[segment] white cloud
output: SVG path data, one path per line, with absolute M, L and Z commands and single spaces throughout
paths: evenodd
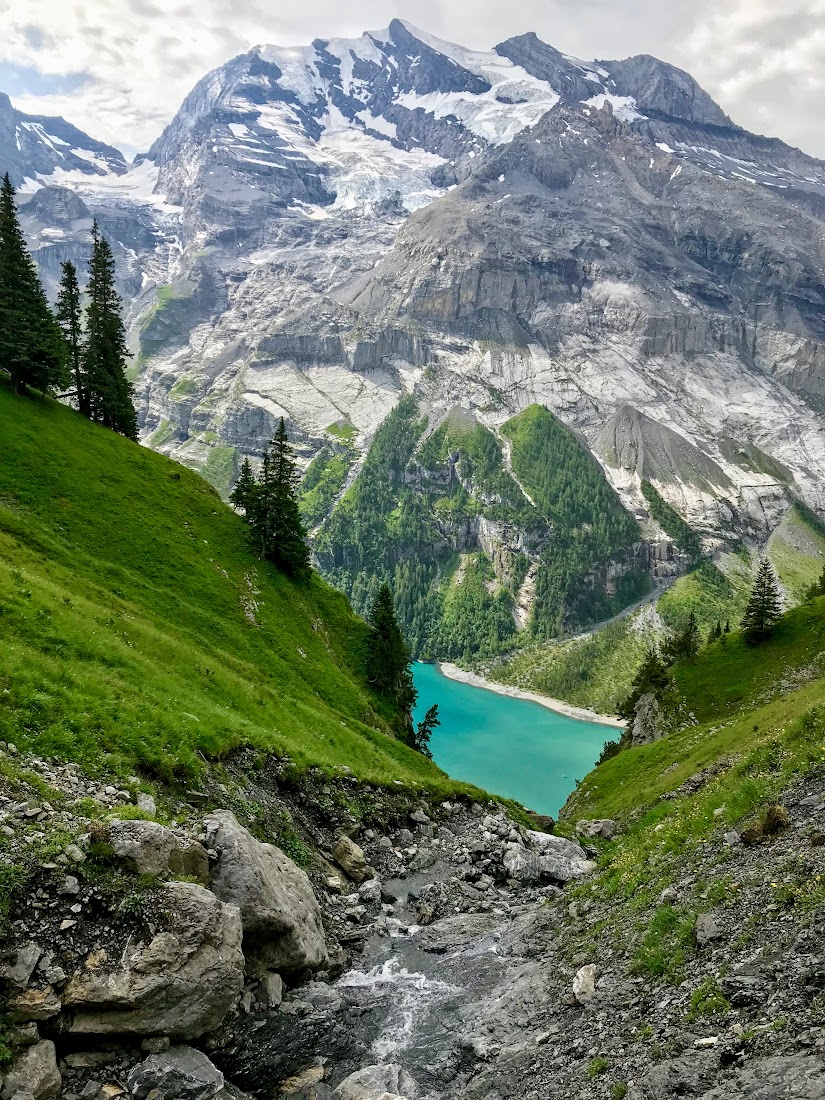
M 162 0 L 28 0 L 5 14 L 0 60 L 31 66 L 48 75 L 89 74 L 88 84 L 66 95 L 14 97 L 17 105 L 30 112 L 60 114 L 99 139 L 130 149 L 146 149 L 174 114 L 184 96 L 205 72 L 257 43 L 302 44 L 316 37 L 349 36 L 386 25 L 397 12 L 396 0 L 353 0 L 345 7 L 330 0 L 315 0 L 309 5 L 274 5 L 268 0 Z M 560 49 L 593 59 L 649 52 L 690 70 L 738 123 L 779 136 L 825 157 L 825 134 L 821 122 L 825 66 L 825 0 L 697 0 L 577 0 L 521 0 L 517 12 L 496 0 L 477 0 L 474 4 L 416 0 L 401 14 L 431 32 L 478 49 L 529 29 Z

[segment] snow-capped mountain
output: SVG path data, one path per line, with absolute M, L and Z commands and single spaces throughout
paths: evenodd
M 825 435 L 819 410 L 825 389 L 825 165 L 776 140 L 738 128 L 689 75 L 649 56 L 587 62 L 562 54 L 528 33 L 485 52 L 464 50 L 395 19 L 387 29 L 350 40 L 318 40 L 303 49 L 260 46 L 203 77 L 147 155 L 129 169 L 117 160 L 105 175 L 23 155 L 5 131 L 0 132 L 0 169 L 10 163 L 32 197 L 22 210 L 39 260 L 44 263 L 93 212 L 121 246 L 132 310 L 141 424 L 147 442 L 203 469 L 225 490 L 242 454 L 258 455 L 279 414 L 287 416 L 307 458 L 330 438 L 329 426 L 347 422 L 363 450 L 402 394 L 413 391 L 434 424 L 457 404 L 493 428 L 533 401 L 544 403 L 586 438 L 630 508 L 643 515 L 642 476 L 708 536 L 767 533 L 795 495 L 825 511 Z
M 6 95 L 0 91 L 0 167 L 3 173 L 9 172 L 12 184 L 19 188 L 27 180 L 62 172 L 77 172 L 87 175 L 105 176 L 113 174 L 118 175 L 127 172 L 125 157 L 118 150 L 95 140 L 61 118 L 27 115 L 15 109 Z

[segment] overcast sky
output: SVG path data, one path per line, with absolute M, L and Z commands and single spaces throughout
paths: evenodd
M 297 45 L 319 38 L 350 36 L 384 27 L 397 15 L 436 35 L 475 48 L 489 48 L 505 38 L 531 30 L 559 49 L 586 59 L 611 59 L 648 52 L 690 71 L 736 122 L 755 131 L 779 137 L 825 159 L 825 0 L 504 0 L 405 0 L 405 6 L 381 0 L 311 0 L 293 4 L 269 0 L 41 0 L 0 0 L 0 90 L 8 91 L 17 107 L 30 113 L 59 114 L 97 138 L 131 151 L 147 148 L 169 120 L 192 85 L 210 69 L 257 44 Z

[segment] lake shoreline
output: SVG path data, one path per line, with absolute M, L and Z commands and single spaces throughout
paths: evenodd
M 602 725 L 621 730 L 625 728 L 626 723 L 621 719 L 597 713 L 586 708 L 581 708 L 557 699 L 511 686 L 490 681 L 479 675 L 461 668 L 449 662 L 434 662 L 441 673 L 449 679 L 506 696 L 536 703 L 548 709 L 573 719 Z

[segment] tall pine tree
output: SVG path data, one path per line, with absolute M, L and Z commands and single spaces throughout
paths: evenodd
M 137 420 L 133 402 L 132 387 L 126 376 L 126 362 L 127 352 L 125 330 L 121 314 L 121 301 L 115 289 L 115 264 L 110 248 L 95 221 L 92 232 L 92 253 L 89 263 L 88 303 L 86 314 L 86 340 L 82 367 L 88 392 L 90 414 L 93 419 L 133 440 L 137 441 Z
M 248 457 L 244 457 L 239 475 L 232 492 L 229 497 L 232 504 L 243 510 L 246 515 L 250 514 L 251 507 L 257 486 Z
M 44 393 L 63 387 L 67 381 L 66 361 L 59 329 L 51 312 L 33 261 L 28 251 L 19 222 L 15 198 L 15 190 L 7 173 L 0 184 L 0 367 L 8 371 L 13 391 L 21 392 L 26 386 Z
M 310 555 L 306 540 L 307 534 L 302 522 L 296 497 L 299 476 L 282 417 L 275 435 L 265 453 L 260 478 L 253 489 L 245 488 L 240 492 L 246 497 L 246 503 L 242 505 L 235 492 L 232 502 L 244 507 L 258 545 L 261 557 L 271 561 L 281 570 L 293 577 L 302 577 L 310 572 Z
M 767 558 L 763 557 L 759 566 L 749 600 L 742 619 L 742 632 L 747 644 L 758 644 L 768 636 L 781 615 L 781 599 L 776 579 L 772 568 Z
M 62 264 L 62 273 L 56 311 L 56 318 L 62 332 L 67 352 L 67 363 L 75 388 L 74 394 L 78 409 L 84 415 L 88 417 L 90 413 L 90 406 L 84 371 L 84 346 L 82 322 L 81 294 L 75 267 L 69 260 Z
M 379 695 L 387 699 L 393 707 L 396 717 L 395 724 L 403 739 L 415 748 L 415 732 L 413 727 L 412 712 L 417 696 L 411 670 L 411 656 L 397 621 L 394 608 L 392 592 L 385 582 L 380 587 L 369 614 L 370 632 L 367 645 L 367 677 Z

